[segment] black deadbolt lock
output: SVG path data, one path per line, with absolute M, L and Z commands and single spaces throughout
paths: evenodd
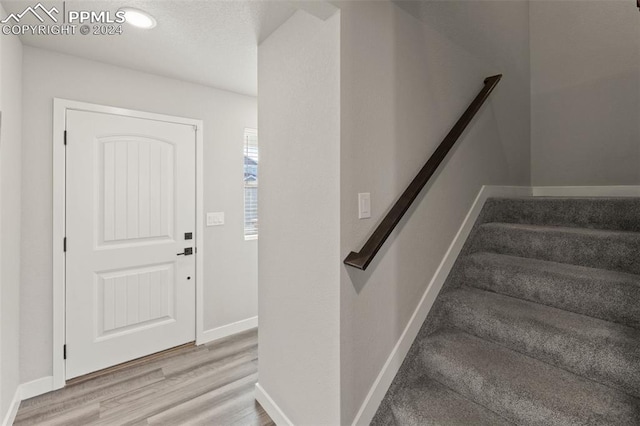
M 190 232 L 188 232 L 184 234 L 184 239 L 187 240 L 191 240 L 193 238 L 193 234 Z

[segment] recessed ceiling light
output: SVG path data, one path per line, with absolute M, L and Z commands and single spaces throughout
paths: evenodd
M 155 19 L 147 13 L 141 10 L 127 7 L 120 9 L 125 12 L 125 20 L 130 24 L 137 27 L 145 29 L 150 29 L 155 27 L 157 23 Z

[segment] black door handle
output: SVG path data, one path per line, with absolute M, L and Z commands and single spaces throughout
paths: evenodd
M 183 255 L 188 256 L 193 254 L 193 248 L 188 247 L 190 248 L 185 248 L 183 253 L 179 253 L 177 254 L 178 256 Z

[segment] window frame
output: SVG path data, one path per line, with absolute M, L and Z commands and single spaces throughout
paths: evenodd
M 248 157 L 248 138 L 253 135 L 256 139 L 255 147 L 256 145 L 257 157 L 259 158 L 258 132 L 256 128 L 250 128 L 248 127 L 244 129 L 243 136 L 243 232 L 244 240 L 247 241 L 257 240 L 259 236 L 259 232 L 256 228 L 255 234 L 247 234 L 247 198 L 246 196 L 247 188 L 253 188 L 258 189 L 259 185 L 257 181 L 253 183 L 247 183 L 244 179 L 246 168 L 245 161 L 245 157 Z M 258 204 L 256 200 L 256 211 Z

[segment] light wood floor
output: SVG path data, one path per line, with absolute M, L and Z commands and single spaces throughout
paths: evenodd
M 14 425 L 269 425 L 275 425 L 254 399 L 254 386 L 257 381 L 257 330 L 252 330 L 202 346 L 188 346 L 154 356 L 113 369 L 105 373 L 74 380 L 63 389 L 30 399 L 22 401 Z

